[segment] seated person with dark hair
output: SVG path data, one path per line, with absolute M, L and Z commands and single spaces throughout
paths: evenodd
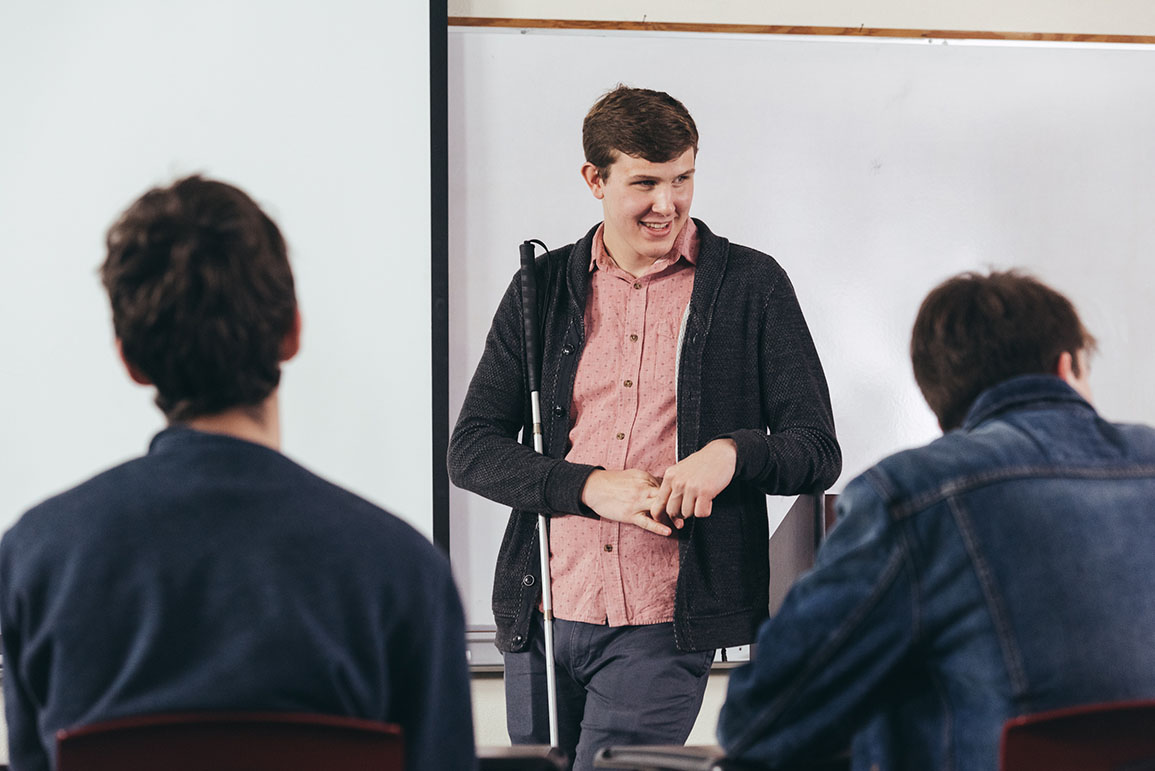
M 376 719 L 403 727 L 407 769 L 470 769 L 475 765 L 462 607 L 445 557 L 412 527 L 374 505 L 314 475 L 279 453 L 278 388 L 281 364 L 299 350 L 300 321 L 285 243 L 277 227 L 245 193 L 230 185 L 194 176 L 146 193 L 110 228 L 101 276 L 109 294 L 118 349 L 133 381 L 156 386 L 156 401 L 170 424 L 152 440 L 149 451 L 35 507 L 4 536 L 0 549 L 0 627 L 3 633 L 4 689 L 13 770 L 52 769 L 56 731 L 123 716 L 203 710 L 308 712 Z
M 1010 717 L 1084 703 L 1155 697 L 1155 562 L 1147 545 L 1155 541 L 1155 429 L 1106 422 L 1089 403 L 1087 355 L 1095 346 L 1069 301 L 1030 276 L 998 272 L 956 276 L 933 290 L 923 303 L 913 329 L 911 352 L 916 380 L 946 434 L 929 445 L 890 456 L 851 482 L 838 501 L 839 521 L 820 550 L 815 568 L 791 589 L 780 612 L 760 629 L 757 660 L 733 673 L 719 724 L 719 740 L 730 756 L 779 765 L 836 750 L 851 740 L 854 769 L 995 770 L 1001 727 Z

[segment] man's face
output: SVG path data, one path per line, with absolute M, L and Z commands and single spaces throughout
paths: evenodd
M 610 167 L 606 177 L 602 178 L 592 164 L 585 163 L 582 173 L 594 196 L 602 201 L 605 221 L 604 240 L 607 249 L 617 264 L 625 270 L 642 269 L 668 253 L 688 218 L 693 195 L 695 152 L 691 147 L 676 159 L 663 163 L 655 163 L 621 153 Z

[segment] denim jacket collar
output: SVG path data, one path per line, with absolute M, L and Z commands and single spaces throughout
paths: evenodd
M 1043 402 L 1065 402 L 1094 411 L 1093 407 L 1065 382 L 1057 376 L 1040 374 L 1017 376 L 1006 380 L 982 392 L 970 407 L 961 427 L 965 430 L 970 430 L 1006 411 Z

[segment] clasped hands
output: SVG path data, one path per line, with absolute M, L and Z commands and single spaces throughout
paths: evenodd
M 661 480 L 640 469 L 615 470 L 596 470 L 588 477 L 581 496 L 582 502 L 602 518 L 634 525 L 659 535 L 670 536 L 675 528 L 682 528 L 686 519 L 693 517 L 707 517 L 711 515 L 713 499 L 732 481 L 736 466 L 736 443 L 731 439 L 716 439 L 666 470 Z

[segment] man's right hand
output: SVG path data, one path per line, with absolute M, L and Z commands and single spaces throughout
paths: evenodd
M 672 529 L 651 517 L 649 511 L 660 486 L 659 481 L 647 472 L 637 469 L 613 471 L 599 469 L 593 471 L 587 479 L 581 495 L 582 502 L 602 518 L 633 525 L 662 536 L 672 535 Z

